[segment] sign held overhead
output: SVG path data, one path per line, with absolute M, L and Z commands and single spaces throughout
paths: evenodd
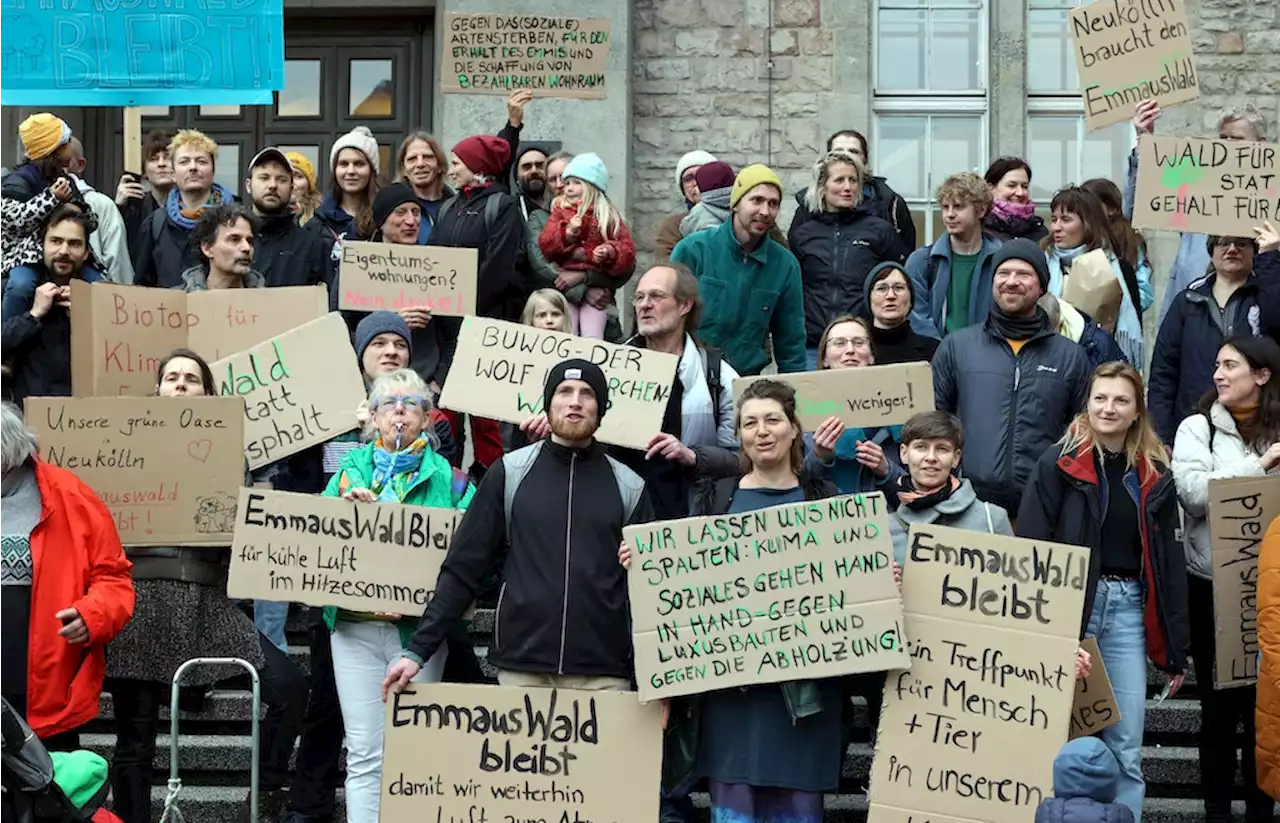
M 1274 222 L 1280 220 L 1280 167 L 1276 144 L 1256 142 L 1142 135 L 1138 147 L 1139 166 L 1134 204 L 1134 225 L 1138 228 L 1254 238 L 1253 228 L 1268 220 Z
M 445 14 L 445 42 L 441 57 L 440 76 L 444 93 L 506 94 L 526 88 L 536 96 L 603 100 L 606 96 L 606 74 L 611 36 L 609 20 L 532 15 L 479 14 L 452 12 Z

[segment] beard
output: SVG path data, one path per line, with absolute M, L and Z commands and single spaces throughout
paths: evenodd
M 565 440 L 572 441 L 582 441 L 591 438 L 598 428 L 598 421 L 588 418 L 576 423 L 568 421 L 567 417 L 557 416 L 549 417 L 551 430 L 553 434 Z
M 532 199 L 537 200 L 542 198 L 546 190 L 546 183 L 544 179 L 539 177 L 535 178 L 531 177 L 520 183 L 520 188 L 525 195 Z
M 276 204 L 269 204 L 265 201 L 261 201 L 256 198 L 252 200 L 254 207 L 260 214 L 270 216 L 279 216 L 284 214 L 290 209 L 290 200 L 281 198 Z

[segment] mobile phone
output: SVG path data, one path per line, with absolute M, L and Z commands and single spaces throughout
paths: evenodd
M 143 184 L 143 176 L 137 173 L 126 171 L 123 176 L 129 179 L 130 182 L 138 184 Z
M 1155 700 L 1156 705 L 1158 705 L 1165 701 L 1170 695 L 1173 683 L 1172 678 L 1166 682 L 1162 691 Z

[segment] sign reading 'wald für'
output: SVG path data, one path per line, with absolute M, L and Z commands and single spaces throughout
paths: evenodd
M 909 666 L 903 637 L 902 606 L 893 580 L 891 544 L 884 496 L 878 493 L 784 505 L 751 512 L 684 519 L 627 528 L 623 533 L 635 552 L 628 580 L 632 613 L 637 679 L 643 701 L 753 684 L 826 677 Z
M 1267 220 L 1274 222 L 1280 218 L 1280 157 L 1273 143 L 1142 135 L 1138 146 L 1139 168 L 1136 186 L 1133 223 L 1140 228 L 1253 238 L 1255 227 Z
M 602 99 L 606 96 L 605 75 L 610 39 L 609 20 L 529 15 L 480 14 L 451 12 L 445 15 L 445 46 L 442 51 L 440 75 L 442 91 L 449 93 L 508 94 L 514 90 L 527 89 L 537 96 L 588 99 Z

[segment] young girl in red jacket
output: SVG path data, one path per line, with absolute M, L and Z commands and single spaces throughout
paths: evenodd
M 592 152 L 575 157 L 564 170 L 565 190 L 552 204 L 551 215 L 539 238 L 539 247 L 547 260 L 565 271 L 557 280 L 556 287 L 566 292 L 585 280 L 589 287 L 603 287 L 613 291 L 623 285 L 635 266 L 636 251 L 631 235 L 619 212 L 607 198 L 609 175 L 600 157 Z M 607 313 L 584 298 L 580 304 L 569 303 L 575 330 L 584 337 L 603 339 Z

